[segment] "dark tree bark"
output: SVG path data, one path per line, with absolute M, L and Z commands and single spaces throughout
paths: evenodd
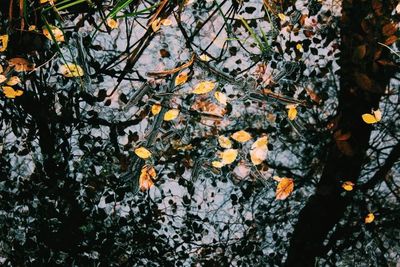
M 370 113 L 372 108 L 377 110 L 380 98 L 388 84 L 393 72 L 384 62 L 390 62 L 390 53 L 377 42 L 390 44 L 393 33 L 384 29 L 389 27 L 389 16 L 395 5 L 395 1 L 385 1 L 343 0 L 342 5 L 341 32 L 340 83 L 339 104 L 336 118 L 332 124 L 332 132 L 352 133 L 350 139 L 343 142 L 332 142 L 321 178 L 314 193 L 301 211 L 290 244 L 286 266 L 315 266 L 316 257 L 323 256 L 323 243 L 329 233 L 342 217 L 347 206 L 351 203 L 352 193 L 343 194 L 340 184 L 344 180 L 356 182 L 360 174 L 365 158 L 371 131 L 373 127 L 363 122 L 361 116 L 365 113 Z

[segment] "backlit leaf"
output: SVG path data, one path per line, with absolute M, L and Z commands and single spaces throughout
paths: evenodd
M 170 121 L 176 119 L 179 114 L 179 110 L 177 109 L 172 109 L 168 111 L 164 114 L 164 120 L 166 121 Z
M 143 159 L 147 159 L 147 158 L 151 157 L 152 154 L 151 153 L 149 150 L 143 147 L 138 147 L 140 148 L 136 148 L 135 151 L 134 151 L 137 156 Z
M 193 91 L 194 94 L 205 94 L 211 91 L 215 88 L 215 83 L 210 81 L 203 81 L 196 85 Z
M 21 82 L 21 81 L 18 76 L 12 76 L 12 78 L 11 76 L 7 82 L 7 85 L 13 86 Z
M 286 178 L 280 178 L 280 180 L 276 189 L 275 195 L 277 200 L 283 200 L 287 198 L 293 191 L 294 187 L 294 183 L 293 179 L 284 177 Z
M 368 124 L 372 124 L 376 123 L 380 121 L 382 116 L 381 112 L 378 108 L 378 110 L 372 112 L 374 113 L 372 114 L 367 113 L 362 115 L 362 118 L 364 122 Z
M 4 75 L 0 74 L 0 83 L 2 83 L 6 81 L 7 79 L 8 78 Z
M 243 130 L 242 130 L 235 132 L 231 137 L 238 142 L 243 143 L 249 141 L 252 137 L 249 133 Z
M 14 68 L 15 71 L 20 72 L 27 71 L 31 71 L 33 70 L 35 65 L 31 63 L 27 60 L 23 58 L 13 58 L 9 60 L 8 59 L 9 66 Z
M 71 63 L 67 63 L 69 64 L 65 64 L 60 67 L 60 71 L 63 76 L 71 78 L 72 77 L 79 77 L 84 75 L 84 71 L 83 70 L 79 65 Z
M 139 179 L 139 186 L 141 191 L 145 191 L 151 188 L 154 184 L 153 180 L 154 180 L 156 176 L 156 172 L 153 166 L 144 166 L 142 167 L 141 172 Z

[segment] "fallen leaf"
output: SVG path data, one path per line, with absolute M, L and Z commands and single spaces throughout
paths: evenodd
M 138 149 L 137 147 L 134 151 L 137 156 L 143 159 L 147 159 L 147 158 L 151 157 L 152 154 L 151 153 L 149 150 L 143 147 L 139 147 Z
M 34 70 L 34 67 L 35 65 L 31 63 L 27 60 L 23 58 L 13 58 L 9 60 L 8 59 L 9 66 L 14 68 L 15 71 L 20 72 L 26 71 L 30 71 Z
M 153 180 L 154 180 L 156 176 L 156 172 L 154 168 L 155 167 L 145 165 L 145 166 L 142 167 L 141 172 L 139 179 L 139 186 L 141 191 L 145 191 L 151 188 L 154 184 Z
M 373 213 L 369 213 L 365 218 L 365 223 L 368 224 L 373 222 L 375 218 L 374 214 Z
M 111 29 L 115 29 L 118 28 L 119 24 L 118 21 L 112 18 L 108 18 L 107 20 L 107 24 Z
M 182 72 L 176 77 L 175 82 L 175 86 L 178 86 L 184 84 L 188 79 L 188 72 Z
M 196 85 L 193 91 L 194 94 L 205 94 L 211 91 L 215 88 L 215 83 L 210 81 L 203 81 Z
M 13 86 L 21 82 L 21 81 L 18 76 L 13 76 L 9 78 L 7 82 L 7 85 L 12 86 Z
M 231 137 L 238 142 L 243 143 L 249 141 L 252 137 L 249 133 L 243 130 L 242 130 L 235 132 Z
M 258 139 L 253 143 L 251 148 L 250 153 L 251 160 L 254 165 L 258 165 L 262 163 L 267 157 L 268 148 L 267 146 L 268 142 L 268 138 L 267 136 L 263 136 Z
M 4 52 L 7 49 L 9 37 L 8 35 L 0 35 L 0 52 Z
M 207 62 L 211 60 L 211 59 L 208 55 L 204 54 L 203 54 L 199 56 L 200 60 Z
M 0 83 L 2 83 L 6 81 L 7 79 L 8 78 L 4 75 L 0 74 Z
M 293 179 L 284 177 L 286 178 L 280 178 L 280 180 L 276 189 L 276 193 L 275 193 L 277 201 L 278 200 L 283 200 L 287 198 L 293 191 L 294 187 L 294 184 Z
M 18 96 L 20 96 L 24 93 L 23 92 L 22 90 L 14 90 L 12 87 L 8 86 L 3 86 L 2 88 L 4 95 L 8 98 L 13 99 Z
M 372 112 L 374 113 L 372 114 L 367 113 L 362 115 L 362 118 L 364 122 L 368 124 L 372 124 L 376 123 L 380 121 L 382 116 L 381 112 L 378 108 L 378 110 Z
M 158 114 L 159 113 L 160 113 L 162 106 L 160 104 L 156 103 L 157 104 L 153 104 L 151 108 L 151 111 L 154 116 Z
M 238 150 L 236 149 L 228 149 L 220 153 L 220 158 L 223 160 L 221 160 L 224 165 L 230 164 L 235 161 L 238 154 Z
M 223 136 L 219 136 L 218 139 L 219 145 L 223 148 L 230 148 L 232 147 L 232 143 L 228 137 Z
M 160 21 L 160 23 L 164 26 L 168 26 L 172 25 L 172 20 L 171 20 L 167 18 Z
M 346 181 L 342 184 L 342 188 L 347 191 L 352 191 L 354 186 L 354 183 L 350 181 Z
M 74 77 L 79 77 L 84 75 L 84 73 L 83 69 L 79 65 L 72 63 L 67 63 L 69 64 L 65 64 L 60 67 L 60 71 L 62 75 L 69 78 Z
M 46 38 L 53 41 L 53 37 L 54 35 L 54 39 L 58 42 L 63 42 L 65 41 L 63 33 L 58 27 L 52 25 L 48 25 L 48 27 L 44 26 L 42 30 Z M 50 28 L 50 32 L 49 30 Z
M 296 46 L 296 48 L 299 52 L 303 52 L 304 51 L 303 48 L 302 44 L 298 43 Z
M 177 109 L 172 109 L 168 111 L 164 114 L 164 120 L 166 121 L 170 121 L 176 119 L 179 114 L 179 110 Z
M 295 105 L 287 105 L 286 107 L 288 110 L 288 116 L 289 120 L 294 120 L 297 116 L 297 111 L 296 107 L 298 106 Z
M 285 21 L 286 20 L 286 16 L 282 13 L 279 13 L 278 16 L 279 17 L 281 21 Z
M 221 168 L 225 165 L 221 162 L 219 161 L 213 161 L 212 164 L 213 167 L 217 168 Z
M 151 24 L 152 29 L 155 33 L 156 32 L 160 29 L 161 25 L 161 19 L 159 18 L 155 19 Z
M 226 94 L 223 93 L 219 91 L 216 91 L 214 94 L 214 95 L 218 102 L 222 104 L 222 105 L 226 105 L 227 103 L 227 98 Z

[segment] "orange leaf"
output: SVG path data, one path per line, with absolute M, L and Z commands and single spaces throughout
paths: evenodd
M 285 178 L 281 178 L 276 189 L 276 193 L 275 193 L 277 201 L 278 200 L 283 200 L 287 198 L 293 191 L 294 187 L 294 183 L 293 179 L 284 177 Z

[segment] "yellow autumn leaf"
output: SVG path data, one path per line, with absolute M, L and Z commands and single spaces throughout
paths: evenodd
M 243 143 L 249 141 L 252 137 L 249 133 L 243 130 L 242 130 L 235 132 L 231 137 L 238 142 Z
M 296 46 L 296 49 L 301 52 L 303 52 L 303 48 L 302 44 L 298 43 Z
M 161 19 L 159 18 L 155 19 L 151 24 L 152 29 L 155 33 L 156 32 L 160 29 L 161 25 Z
M 222 104 L 222 105 L 226 105 L 227 103 L 227 98 L 226 94 L 223 93 L 219 91 L 216 91 L 214 94 L 214 95 L 218 102 Z
M 137 156 L 143 159 L 147 159 L 147 158 L 151 157 L 152 154 L 151 153 L 149 150 L 143 147 L 139 147 L 138 149 L 137 147 L 134 151 Z
M 268 142 L 268 138 L 267 136 L 263 136 L 258 139 L 253 143 L 251 148 L 250 153 L 251 160 L 254 165 L 258 165 L 262 163 L 267 157 L 268 148 L 267 146 Z
M 232 147 L 232 143 L 228 137 L 223 136 L 219 136 L 218 139 L 219 145 L 223 148 L 230 148 Z
M 65 64 L 60 67 L 60 73 L 64 76 L 69 78 L 74 77 L 79 77 L 84 75 L 84 72 L 82 68 L 78 65 L 73 63 L 67 63 L 69 64 Z
M 3 68 L 0 64 L 0 74 L 3 73 Z
M 227 165 L 225 164 L 230 164 L 236 160 L 238 154 L 238 150 L 236 149 L 226 149 L 226 150 L 220 153 L 220 157 L 222 162 L 222 164 Z
M 285 178 L 279 178 L 279 182 L 275 193 L 277 201 L 278 200 L 283 200 L 287 198 L 293 191 L 294 187 L 294 183 L 293 179 L 284 177 Z M 276 178 L 273 179 L 277 180 Z
M 350 181 L 346 181 L 342 184 L 342 188 L 347 191 L 352 191 L 354 186 L 354 183 Z
M 18 96 L 20 96 L 24 93 L 23 92 L 22 90 L 16 90 L 9 86 L 3 86 L 2 88 L 4 95 L 8 98 L 13 99 Z
M 46 38 L 53 41 L 53 37 L 54 35 L 54 39 L 58 42 L 63 42 L 65 41 L 63 33 L 58 27 L 51 25 L 47 26 L 49 27 L 44 26 L 43 29 L 43 34 L 44 34 Z M 49 32 L 51 31 L 51 33 Z M 53 36 L 51 35 L 53 34 Z M 49 30 L 50 28 L 50 31 Z
M 203 81 L 196 85 L 193 91 L 194 94 L 205 94 L 211 91 L 215 88 L 215 83 L 211 81 Z
M 282 13 L 279 13 L 278 16 L 279 17 L 281 21 L 285 21 L 286 20 L 286 16 Z
M 112 18 L 108 18 L 106 22 L 107 22 L 107 24 L 111 29 L 115 29 L 118 28 L 119 24 L 118 21 Z
M 368 124 L 372 124 L 376 123 L 380 121 L 382 116 L 381 112 L 378 108 L 378 110 L 371 112 L 374 114 L 371 114 L 367 113 L 362 115 L 362 118 L 364 122 Z
M 11 76 L 7 82 L 7 85 L 12 86 L 13 86 L 21 82 L 22 81 L 18 78 L 20 77 L 14 76 L 12 76 L 12 78 Z
M 164 120 L 166 121 L 170 121 L 176 119 L 179 114 L 179 110 L 177 109 L 172 109 L 168 111 L 164 114 Z
M 155 167 L 145 165 L 145 166 L 142 167 L 141 172 L 139 179 L 139 187 L 141 191 L 145 191 L 151 188 L 154 184 L 153 180 L 154 180 L 156 176 L 156 172 L 154 168 Z
M 15 71 L 19 72 L 30 71 L 34 70 L 35 65 L 31 63 L 27 60 L 23 58 L 13 58 L 9 60 L 8 59 L 9 66 L 14 68 Z
M 171 20 L 167 18 L 165 19 L 163 19 L 159 22 L 164 26 L 168 26 L 172 25 L 172 20 Z
M 369 213 L 365 218 L 365 223 L 368 224 L 373 222 L 375 218 L 374 214 L 373 213 Z
M 288 116 L 289 120 L 294 120 L 296 118 L 297 114 L 297 112 L 296 105 L 287 105 L 286 107 L 288 110 Z
M 162 106 L 160 104 L 156 103 L 157 104 L 153 104 L 151 108 L 151 111 L 154 116 L 158 114 L 159 113 L 160 113 Z
M 6 81 L 7 79 L 8 78 L 4 75 L 0 74 L 0 83 L 2 83 Z
M 55 0 L 40 0 L 40 3 L 43 4 L 48 2 L 52 3 L 57 1 Z
M 182 72 L 176 77 L 175 82 L 175 86 L 178 86 L 184 84 L 188 79 L 188 72 Z
M 7 49 L 9 37 L 8 35 L 0 35 L 0 52 L 4 52 Z
M 28 29 L 28 31 L 36 31 L 37 28 L 36 25 L 30 25 Z
M 219 161 L 213 161 L 212 164 L 213 167 L 217 168 L 221 168 L 225 165 L 221 162 Z
M 208 55 L 204 54 L 203 54 L 199 56 L 200 60 L 205 61 L 203 62 L 207 62 L 211 60 L 211 59 Z

